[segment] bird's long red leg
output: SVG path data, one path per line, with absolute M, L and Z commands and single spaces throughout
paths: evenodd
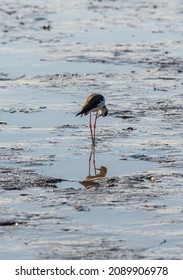
M 94 125 L 94 146 L 95 144 L 95 140 L 96 130 L 96 126 L 98 111 L 96 114 Z
M 92 113 L 90 113 L 90 125 L 89 123 L 91 135 L 92 143 L 94 146 L 94 141 L 92 127 Z

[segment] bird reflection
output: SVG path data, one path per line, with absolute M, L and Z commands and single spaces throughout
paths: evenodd
M 104 166 L 102 166 L 99 168 L 96 167 L 95 152 L 95 148 L 93 147 L 90 153 L 88 163 L 88 174 L 83 181 L 80 181 L 80 182 L 84 187 L 89 188 L 93 186 L 96 186 L 96 179 L 99 178 L 105 177 L 107 173 L 107 168 Z

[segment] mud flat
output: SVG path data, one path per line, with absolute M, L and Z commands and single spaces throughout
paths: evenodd
M 0 39 L 1 48 L 0 91 L 1 104 L 0 109 L 0 201 L 1 205 L 0 222 L 0 259 L 183 259 L 183 208 L 182 204 L 183 192 L 183 154 L 182 149 L 183 129 L 183 117 L 182 87 L 183 83 L 182 38 L 182 21 L 183 5 L 182 1 L 164 1 L 157 4 L 145 1 L 89 1 L 62 3 L 58 1 L 34 1 L 11 1 L 1 4 L 0 12 L 0 28 L 3 35 Z M 86 97 L 93 92 L 99 92 L 106 97 L 109 117 L 98 119 L 96 148 L 92 148 L 87 118 L 76 118 L 75 116 Z

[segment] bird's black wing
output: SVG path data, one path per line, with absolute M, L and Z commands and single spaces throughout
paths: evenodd
M 81 114 L 87 115 L 90 111 L 91 112 L 92 109 L 97 108 L 100 104 L 105 102 L 104 97 L 102 95 L 98 94 L 93 96 L 92 97 L 89 101 L 88 101 L 86 105 L 84 105 L 82 109 L 76 116 L 80 115 Z

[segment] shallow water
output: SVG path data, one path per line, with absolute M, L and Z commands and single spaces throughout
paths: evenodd
M 1 104 L 0 111 L 0 132 L 1 136 L 0 151 L 0 192 L 1 196 L 0 231 L 1 238 L 0 251 L 0 259 L 183 259 L 182 178 L 183 157 L 182 148 L 182 110 L 182 21 L 183 5 L 182 1 L 159 1 L 155 4 L 151 1 L 93 1 L 55 1 L 27 1 L 26 5 L 21 1 L 11 0 L 1 5 L 0 29 L 3 35 L 0 39 L 1 48 L 0 93 Z M 87 117 L 74 117 L 86 97 L 93 92 L 99 92 L 105 96 L 109 113 L 107 118 L 98 118 L 96 148 L 92 149 Z

